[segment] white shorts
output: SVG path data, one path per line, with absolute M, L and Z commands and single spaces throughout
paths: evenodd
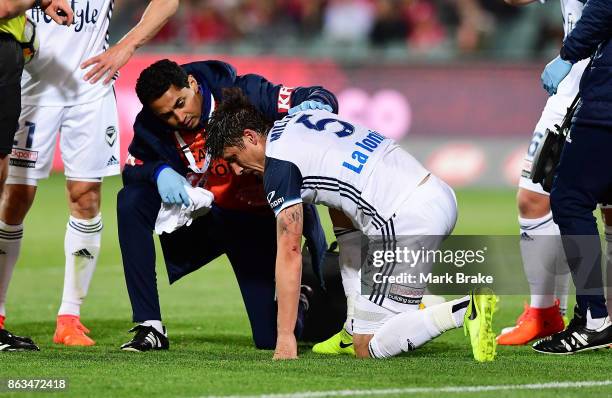
M 533 162 L 533 157 L 542 140 L 547 129 L 555 131 L 555 125 L 560 125 L 567 112 L 567 111 L 578 92 L 580 79 L 585 68 L 588 64 L 588 59 L 579 62 L 574 65 L 570 73 L 561 83 L 558 88 L 557 94 L 549 97 L 533 133 L 531 142 L 525 157 L 520 179 L 519 180 L 519 187 L 533 192 L 545 195 L 549 195 L 540 184 L 533 183 L 529 177 Z
M 58 132 L 60 136 L 60 147 L 66 178 L 89 180 L 120 174 L 119 156 L 120 152 L 117 106 L 114 92 L 110 91 L 106 96 L 90 103 L 64 107 L 23 105 L 10 160 L 8 183 L 22 183 L 35 186 L 36 180 L 47 178 L 51 171 Z
M 431 174 L 429 178 L 423 185 L 418 186 L 394 217 L 382 228 L 376 231 L 363 231 L 372 238 L 375 234 L 385 238 L 385 242 L 396 242 L 394 247 L 389 245 L 388 249 L 407 247 L 416 250 L 437 250 L 442 242 L 453 230 L 457 219 L 457 202 L 453 191 L 444 181 Z M 379 273 L 385 275 L 397 275 L 402 272 L 400 264 L 387 264 L 381 268 L 366 267 L 362 271 L 362 294 L 358 295 L 355 304 L 353 331 L 359 334 L 372 334 L 382 326 L 385 322 L 396 314 L 417 309 L 426 287 L 423 283 L 383 283 L 367 291 L 367 282 L 373 279 L 373 274 L 368 272 Z M 426 273 L 431 269 L 432 263 L 421 262 L 409 267 L 411 272 Z

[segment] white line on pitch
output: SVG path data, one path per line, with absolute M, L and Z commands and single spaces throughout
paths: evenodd
M 557 382 L 530 384 L 498 385 L 464 386 L 428 387 L 401 388 L 381 389 L 353 390 L 343 390 L 313 391 L 279 394 L 247 395 L 213 396 L 206 396 L 201 398 L 310 398 L 333 397 L 364 396 L 371 396 L 399 394 L 430 393 L 457 393 L 480 392 L 511 390 L 529 390 L 552 389 L 561 389 L 608 386 L 612 385 L 612 380 L 606 380 L 602 381 Z

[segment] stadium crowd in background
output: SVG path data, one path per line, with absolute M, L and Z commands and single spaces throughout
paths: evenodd
M 299 42 L 300 54 L 309 53 L 316 55 L 329 52 L 342 56 L 365 56 L 373 49 L 385 49 L 396 58 L 413 54 L 445 57 L 483 54 L 504 57 L 524 57 L 548 55 L 552 44 L 558 49 L 564 33 L 559 27 L 558 8 L 545 6 L 522 8 L 511 7 L 502 1 L 470 0 L 263 0 L 188 0 L 183 3 L 182 9 L 155 39 L 154 44 L 177 46 L 184 48 L 224 46 L 223 51 L 292 53 Z M 118 4 L 115 32 L 119 35 L 141 15 L 145 2 L 138 0 L 127 0 Z

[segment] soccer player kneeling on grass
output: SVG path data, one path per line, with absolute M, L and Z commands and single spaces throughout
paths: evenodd
M 341 210 L 363 234 L 374 240 L 382 241 L 388 247 L 411 247 L 435 250 L 454 227 L 457 213 L 455 196 L 451 188 L 427 170 L 394 142 L 371 130 L 355 125 L 327 111 L 310 110 L 290 115 L 272 125 L 245 98 L 238 89 L 224 91 L 224 100 L 216 109 L 209 122 L 208 145 L 212 155 L 225 159 L 236 174 L 253 173 L 263 175 L 267 199 L 277 218 L 276 290 L 278 299 L 277 338 L 274 359 L 297 359 L 297 344 L 293 331 L 297 315 L 301 269 L 301 239 L 303 223 L 303 203 L 323 204 Z M 496 298 L 490 291 L 474 294 L 417 311 L 425 286 L 418 282 L 409 286 L 392 283 L 376 283 L 368 294 L 363 290 L 356 298 L 354 313 L 354 344 L 357 357 L 386 358 L 416 349 L 446 331 L 464 326 L 470 336 L 474 357 L 479 361 L 493 360 L 495 353 L 495 342 L 491 324 Z M 416 264 L 419 271 L 426 271 L 432 264 Z M 369 277 L 362 275 L 364 282 Z

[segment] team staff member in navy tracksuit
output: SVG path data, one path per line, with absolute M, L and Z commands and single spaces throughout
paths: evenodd
M 587 0 L 582 16 L 565 41 L 559 56 L 547 65 L 542 75 L 542 82 L 549 94 L 555 94 L 558 85 L 569 72 L 575 62 L 589 57 L 593 58 L 591 66 L 584 71 L 580 87 L 581 102 L 574 115 L 572 126 L 557 169 L 550 198 L 554 221 L 559 225 L 565 252 L 577 290 L 577 303 L 574 318 L 567 329 L 534 344 L 534 350 L 546 353 L 565 354 L 612 345 L 612 325 L 606 307 L 601 274 L 601 251 L 600 240 L 593 212 L 598 203 L 612 203 L 612 97 L 612 3 L 608 0 Z
M 250 101 L 271 120 L 280 119 L 287 114 L 307 109 L 326 109 L 337 112 L 337 100 L 333 94 L 321 87 L 305 87 L 291 88 L 271 83 L 261 76 L 252 74 L 239 76 L 231 65 L 218 61 L 195 62 L 180 66 L 168 60 L 160 60 L 141 72 L 135 90 L 144 107 L 134 122 L 134 137 L 129 149 L 128 163 L 123 172 L 124 187 L 118 194 L 118 230 L 127 287 L 132 306 L 135 336 L 120 348 L 131 351 L 146 351 L 152 349 L 167 349 L 169 344 L 165 329 L 162 325 L 155 270 L 155 251 L 152 233 L 161 203 L 189 204 L 184 186 L 188 183 L 205 187 L 216 195 L 211 212 L 171 234 L 161 234 L 160 239 L 169 278 L 171 283 L 225 253 L 230 260 L 240 288 L 250 321 L 256 348 L 273 349 L 276 343 L 276 312 L 274 274 L 276 242 L 275 220 L 268 208 L 261 181 L 256 175 L 235 176 L 223 161 L 211 161 L 205 150 L 205 129 L 208 118 L 222 97 L 224 88 L 239 87 L 248 95 Z M 311 206 L 308 216 L 309 228 L 304 232 L 315 266 L 320 265 L 327 244 L 315 209 Z M 302 326 L 299 321 L 296 330 Z

